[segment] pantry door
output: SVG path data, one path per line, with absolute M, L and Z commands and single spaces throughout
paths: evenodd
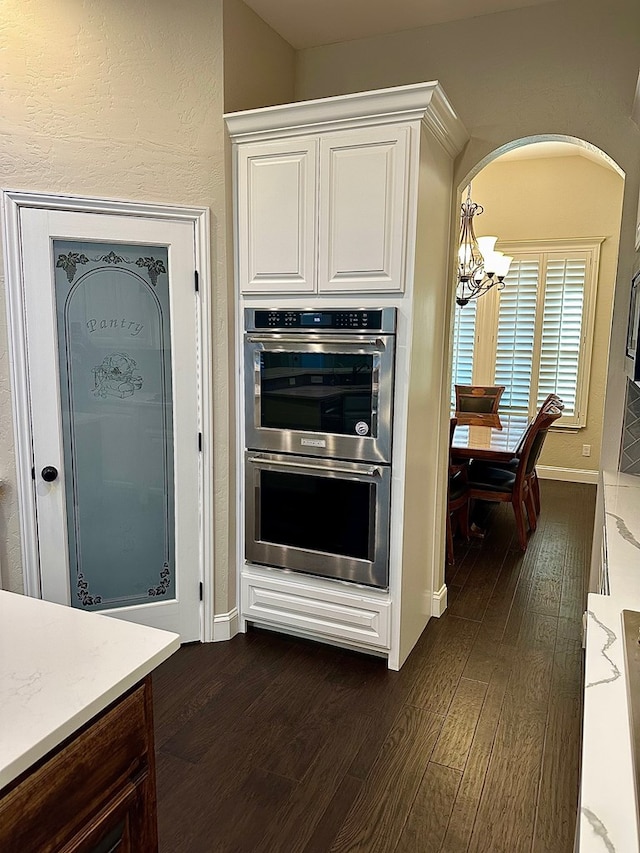
M 201 639 L 201 549 L 200 511 L 201 480 L 199 407 L 199 339 L 198 298 L 195 286 L 195 222 L 24 207 L 20 212 L 20 236 L 32 448 L 32 469 L 41 595 L 45 599 L 178 632 L 184 642 Z

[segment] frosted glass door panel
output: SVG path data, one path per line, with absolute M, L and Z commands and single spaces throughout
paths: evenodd
M 175 599 L 173 429 L 168 254 L 166 247 L 57 241 L 53 243 L 64 462 L 64 474 L 72 606 L 95 610 Z

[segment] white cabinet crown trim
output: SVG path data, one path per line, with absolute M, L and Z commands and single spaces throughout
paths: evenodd
M 394 122 L 422 120 L 453 158 L 457 155 L 469 138 L 467 131 L 456 115 L 446 95 L 437 80 L 430 82 L 338 96 L 225 114 L 225 118 L 231 138 L 236 142 L 248 142 L 280 137 L 344 129 Z

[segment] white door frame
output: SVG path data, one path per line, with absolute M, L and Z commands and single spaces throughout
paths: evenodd
M 36 510 L 32 474 L 31 410 L 28 381 L 28 361 L 21 260 L 20 208 L 29 208 L 142 217 L 150 219 L 189 221 L 194 223 L 196 267 L 199 273 L 199 338 L 200 396 L 199 429 L 203 437 L 200 459 L 200 579 L 203 584 L 203 602 L 201 628 L 201 641 L 213 641 L 213 493 L 211 391 L 211 300 L 210 224 L 208 208 L 190 207 L 17 191 L 2 190 L 2 205 L 3 210 L 8 338 L 12 388 L 12 407 L 16 456 L 18 504 L 24 581 L 26 595 L 41 598 Z

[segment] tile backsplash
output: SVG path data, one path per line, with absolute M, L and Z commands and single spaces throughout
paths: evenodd
M 620 470 L 625 473 L 640 475 L 640 389 L 635 382 L 627 381 L 627 393 L 621 451 Z

